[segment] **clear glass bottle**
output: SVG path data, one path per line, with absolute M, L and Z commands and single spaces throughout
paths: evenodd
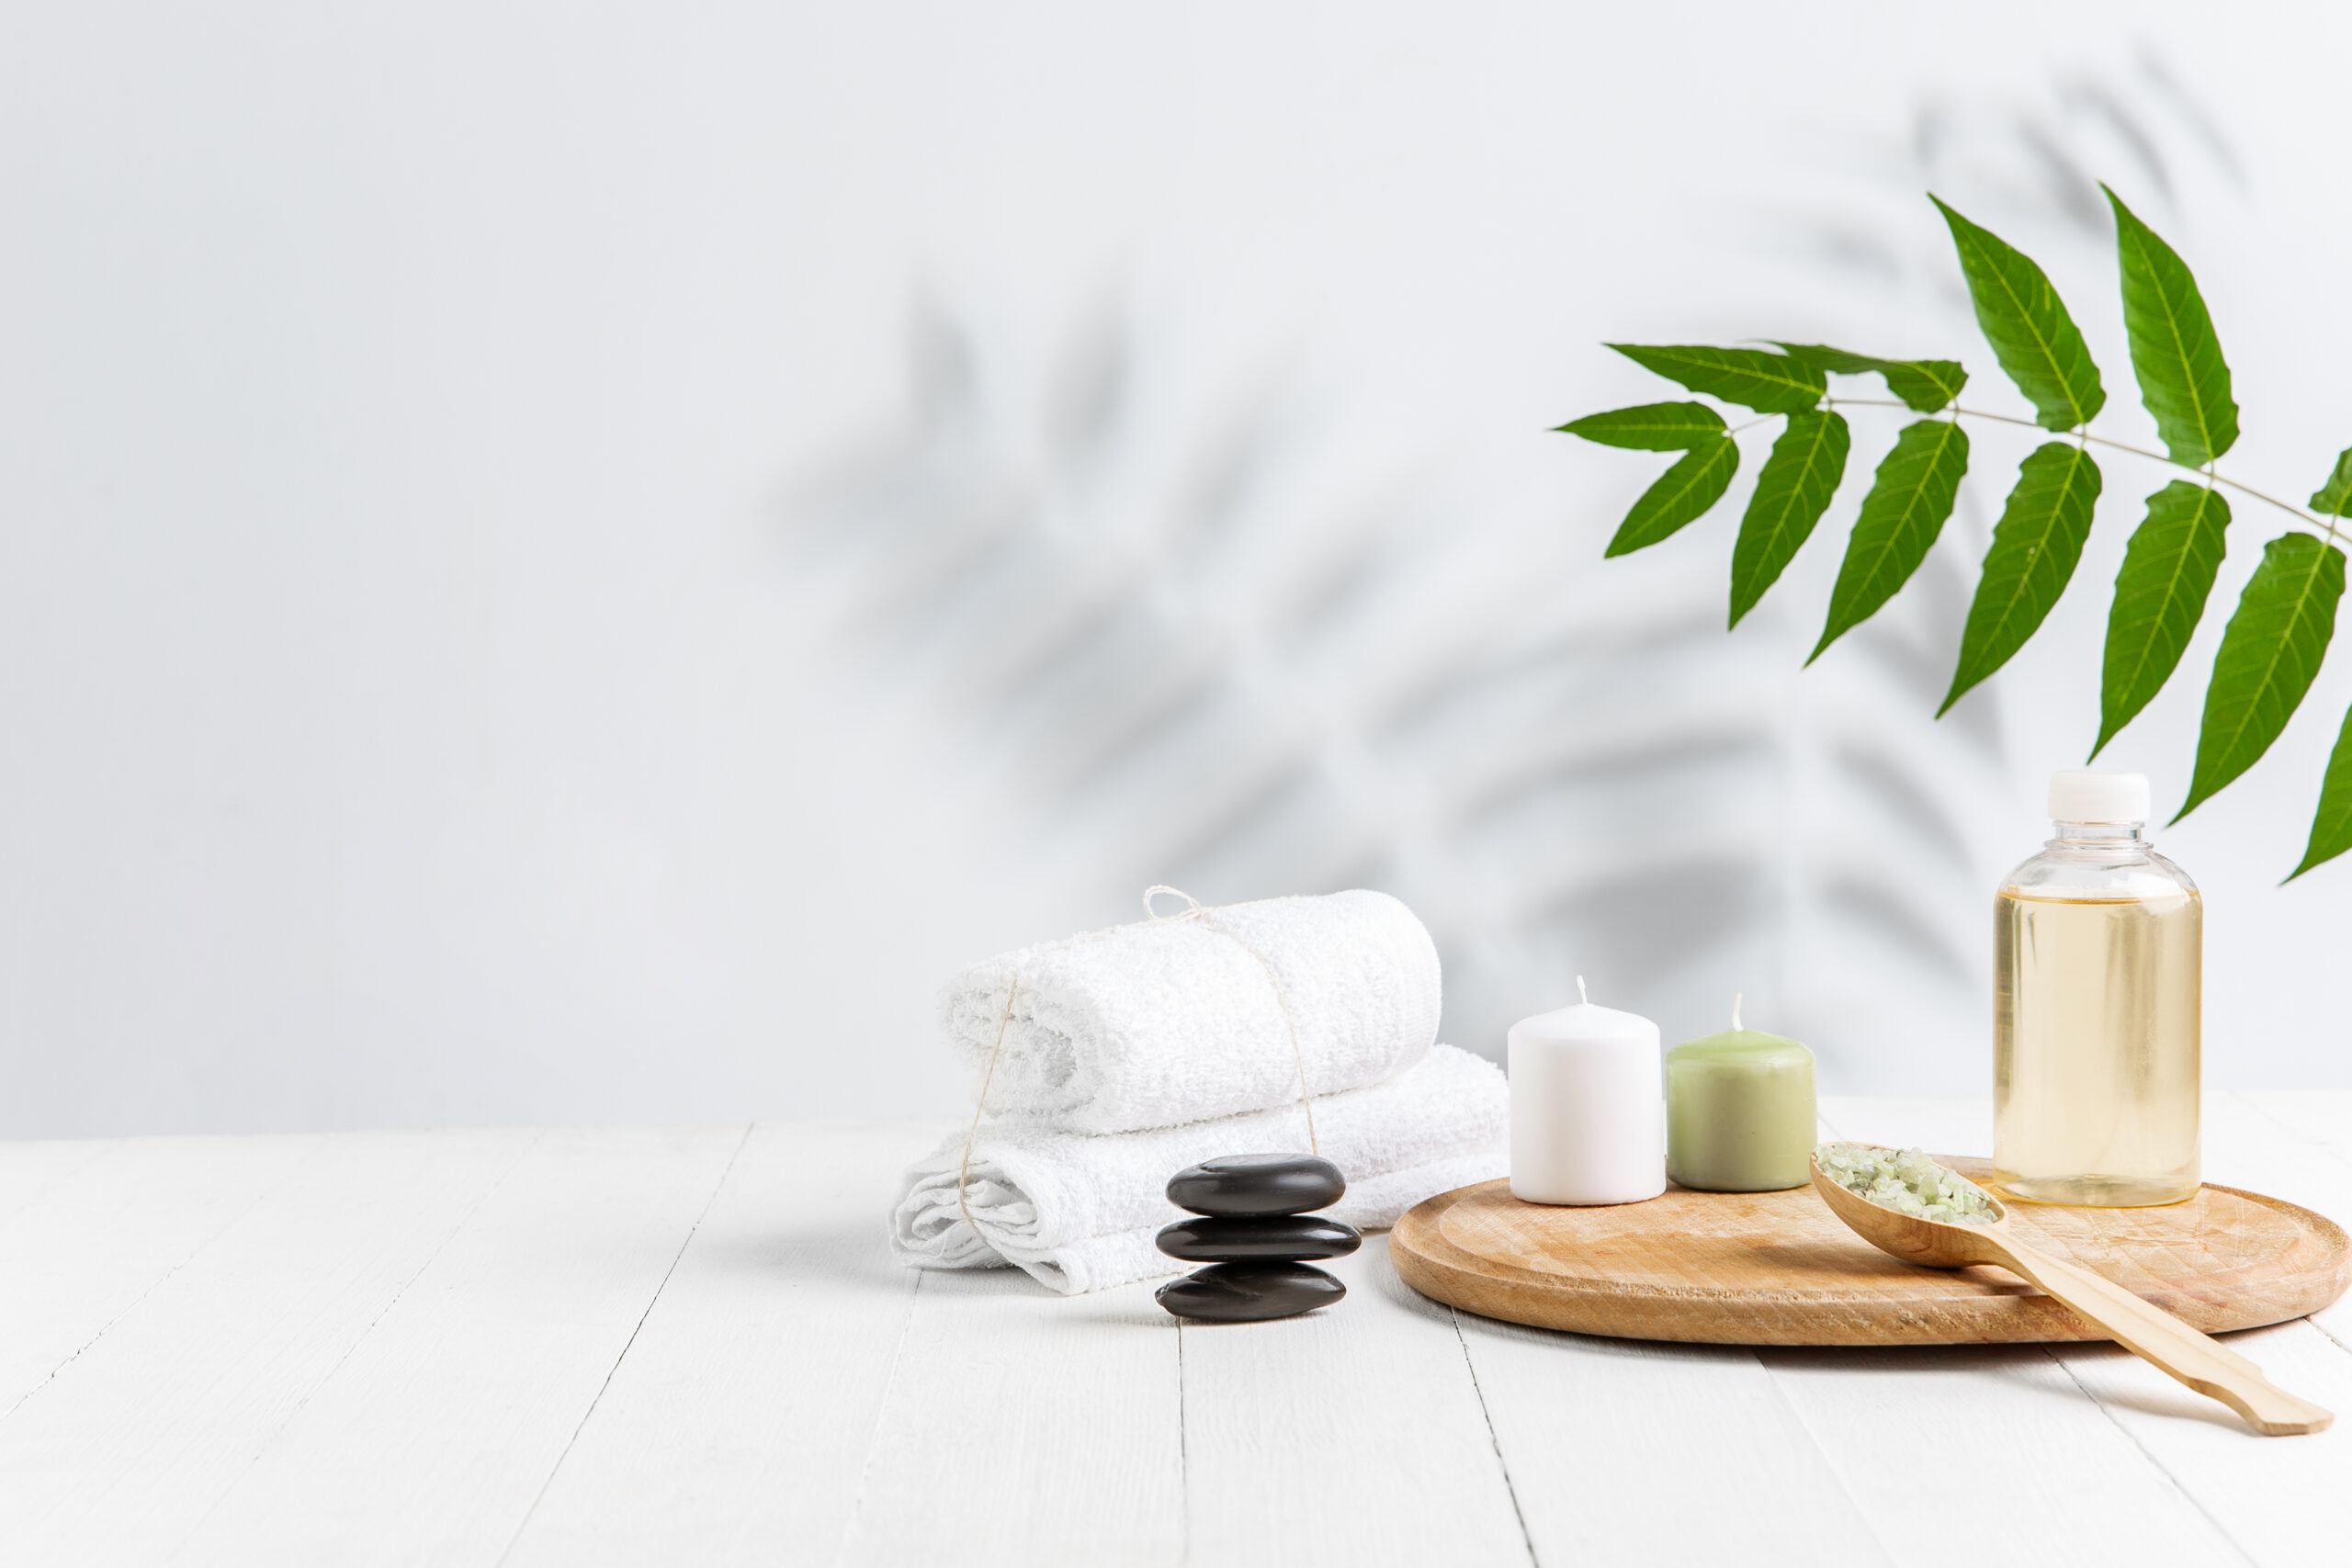
M 2154 1206 L 2185 1201 L 2199 1190 L 2202 903 L 2192 878 L 2143 840 L 2149 797 L 2145 776 L 2075 770 L 2052 776 L 2050 803 L 2058 835 L 2006 878 L 1996 898 L 1996 1090 L 1995 1183 L 2005 1195 L 2030 1201 L 2110 1207 Z

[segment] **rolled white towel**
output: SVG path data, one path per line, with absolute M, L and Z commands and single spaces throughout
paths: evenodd
M 978 1080 L 1002 1026 L 1003 1041 L 987 1097 L 991 1115 L 1026 1116 L 1068 1131 L 1103 1134 L 1171 1125 L 1275 1107 L 1299 1097 L 1302 1057 L 1307 1088 L 1318 1097 L 1377 1083 L 1415 1064 L 1434 1042 L 1441 1005 L 1439 956 L 1426 929 L 1403 903 L 1385 894 L 1361 890 L 1224 906 L 1181 917 L 1141 922 L 1004 953 L 971 965 L 943 992 L 944 1032 Z M 1004 1002 L 1016 976 L 1019 984 L 1008 1022 Z
M 1152 1240 L 1158 1228 L 1183 1213 L 1164 1197 L 1167 1179 L 1186 1167 L 1220 1155 L 1307 1150 L 1305 1122 L 1295 1105 L 1182 1126 L 1091 1137 L 1002 1121 L 983 1126 L 972 1156 L 966 1198 L 974 1223 L 967 1224 L 956 1193 L 965 1136 L 956 1134 L 909 1169 L 892 1219 L 893 1250 L 910 1266 L 950 1269 L 1018 1265 L 1056 1292 L 1077 1294 L 1185 1268 L 1157 1251 Z M 1415 1066 L 1387 1083 L 1315 1100 L 1319 1150 L 1347 1177 L 1347 1192 L 1327 1213 L 1360 1227 L 1390 1226 L 1405 1210 L 1436 1193 L 1507 1174 L 1509 1103 L 1506 1081 L 1496 1066 L 1453 1047 L 1437 1044 Z

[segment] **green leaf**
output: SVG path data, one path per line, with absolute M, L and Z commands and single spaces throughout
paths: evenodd
M 2314 679 L 2326 651 L 2346 581 L 2343 551 L 2298 530 L 2270 540 L 2224 632 L 2210 683 L 2188 796 L 2173 820 L 2177 821 L 2257 761 L 2280 733 Z
M 2145 402 L 2175 462 L 2192 467 L 2203 466 L 2226 452 L 2238 437 L 2238 410 L 2231 396 L 2231 377 L 2206 307 L 2190 271 L 2172 249 L 2132 213 L 2113 191 L 2103 186 L 2116 218 L 2123 310 L 2132 362 Z
M 1947 360 L 1890 360 L 1858 355 L 1826 345 L 1776 343 L 1787 355 L 1828 372 L 1841 374 L 1879 374 L 1884 378 L 1889 390 L 1917 412 L 1930 413 L 1941 411 L 1956 398 L 1969 378 L 1960 363 Z
M 2088 422 L 2102 406 L 2106 396 L 2081 334 L 2041 268 L 2029 258 L 1930 195 L 1951 229 L 1979 322 L 2003 369 L 2037 409 L 2039 423 L 2052 430 L 2069 430 Z
M 1738 467 L 1738 446 L 1726 435 L 1717 435 L 1708 444 L 1693 448 L 1638 499 L 1606 549 L 1604 556 L 1613 558 L 1658 543 L 1709 510 L 1724 494 Z
M 1873 487 L 1864 499 L 1833 590 L 1825 633 L 1806 662 L 1810 664 L 1841 635 L 1876 612 L 1901 588 L 1924 559 L 1952 509 L 1968 458 L 1969 439 L 1955 423 L 1924 419 L 1906 427 L 1877 470 Z
M 1826 372 L 1841 374 L 1875 374 L 1884 362 L 1877 358 L 1826 345 L 1797 344 L 1776 340 L 1769 340 L 1789 355 Z
M 1724 421 L 1712 408 L 1695 402 L 1663 402 L 1615 410 L 1586 417 L 1555 428 L 1559 431 L 1612 446 L 1650 450 L 1689 450 L 1725 433 Z
M 2352 515 L 2352 448 L 2347 448 L 2338 458 L 2330 479 L 2312 496 L 2310 503 L 2314 511 L 2330 515 Z
M 2225 530 L 2232 515 L 2226 501 L 2215 491 L 2177 479 L 2149 498 L 2147 517 L 2132 536 L 2116 583 L 2105 644 L 2101 702 L 2101 728 L 2089 761 L 2156 695 L 2177 665 L 2199 622 L 2226 548 Z
M 2348 711 L 2324 775 L 2321 798 L 2302 861 L 2285 880 L 2290 882 L 2352 847 L 2352 713 Z
M 1888 361 L 1880 370 L 1891 391 L 1912 410 L 1924 413 L 1938 412 L 1954 401 L 1969 378 L 1966 371 L 1958 362 L 1946 360 Z
M 1815 528 L 1842 479 L 1849 449 L 1848 423 L 1833 411 L 1792 414 L 1762 467 L 1734 550 L 1729 624 L 1734 628 L 1779 577 Z
M 1785 355 L 1758 350 L 1690 345 L 1658 347 L 1611 344 L 1607 345 L 1639 364 L 1695 391 L 1766 413 L 1804 412 L 1815 408 L 1826 391 L 1826 378 L 1819 369 Z
M 2084 547 L 2102 484 L 2101 473 L 2085 448 L 2063 441 L 2045 444 L 2025 459 L 1993 537 L 1966 623 L 1958 666 L 1938 717 L 1971 688 L 1998 670 L 2034 633 L 2061 597 Z

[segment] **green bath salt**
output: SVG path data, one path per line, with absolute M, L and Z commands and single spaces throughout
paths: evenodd
M 1990 1224 L 1996 1215 L 1984 1191 L 1917 1149 L 1896 1151 L 1868 1145 L 1832 1143 L 1821 1145 L 1815 1155 L 1824 1173 L 1876 1206 L 1934 1222 L 1977 1225 Z

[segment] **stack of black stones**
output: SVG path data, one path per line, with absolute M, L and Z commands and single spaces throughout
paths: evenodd
M 1346 1189 L 1339 1168 L 1323 1158 L 1293 1155 L 1238 1155 L 1211 1159 L 1181 1171 L 1167 1183 L 1168 1200 L 1196 1216 L 1170 1224 L 1157 1233 L 1158 1248 L 1174 1258 L 1210 1265 L 1159 1288 L 1155 1298 L 1168 1312 L 1183 1318 L 1231 1322 L 1268 1320 L 1291 1316 L 1338 1302 L 1346 1292 L 1342 1282 L 1308 1261 L 1348 1256 L 1358 1248 L 1362 1235 L 1350 1225 L 1307 1213 L 1335 1203 Z

